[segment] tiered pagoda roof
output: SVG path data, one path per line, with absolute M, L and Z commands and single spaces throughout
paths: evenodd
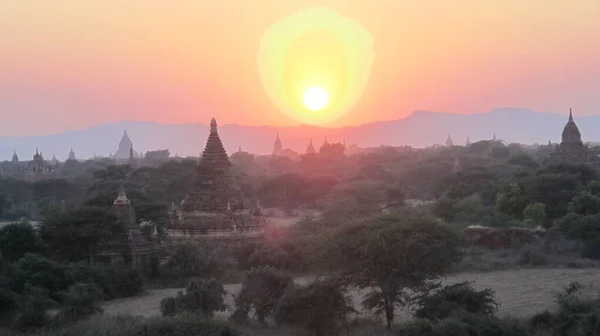
M 201 211 L 205 212 L 220 211 L 227 211 L 228 207 L 232 210 L 248 209 L 248 202 L 243 193 L 241 187 L 233 174 L 231 170 L 232 165 L 222 143 L 218 133 L 217 124 L 216 120 L 213 118 L 210 125 L 210 133 L 196 171 L 196 179 L 190 192 L 181 205 L 181 210 L 186 211 Z

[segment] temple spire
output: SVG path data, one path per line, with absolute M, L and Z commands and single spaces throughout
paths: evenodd
M 308 154 L 312 154 L 316 153 L 316 151 L 313 144 L 312 138 L 311 137 L 307 146 L 306 153 Z
M 279 136 L 279 132 L 277 132 L 276 137 L 276 139 L 274 143 L 273 152 L 272 154 L 275 155 L 279 155 L 283 153 L 283 146 Z
M 210 122 L 210 133 L 218 133 L 217 124 L 216 119 L 213 117 Z
M 570 107 L 569 114 L 569 120 L 567 121 L 571 122 L 574 122 L 572 114 L 572 110 Z
M 450 147 L 454 146 L 454 143 L 450 135 L 449 134 L 446 140 L 446 146 Z

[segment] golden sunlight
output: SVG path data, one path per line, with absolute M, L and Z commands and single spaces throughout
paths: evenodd
M 331 9 L 323 7 L 311 7 L 299 11 L 276 23 L 267 30 L 262 38 L 257 56 L 257 65 L 263 88 L 268 97 L 280 111 L 305 124 L 324 124 L 334 121 L 347 113 L 360 98 L 368 82 L 374 57 L 373 42 L 371 35 L 358 22 L 343 16 Z M 326 111 L 326 113 L 306 113 L 312 111 Z
M 312 111 L 319 111 L 323 109 L 327 105 L 329 98 L 327 91 L 321 87 L 315 86 L 308 88 L 305 92 L 303 96 L 303 103 L 306 108 Z

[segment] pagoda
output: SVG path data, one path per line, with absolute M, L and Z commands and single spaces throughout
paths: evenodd
M 169 224 L 168 235 L 170 240 L 193 240 L 241 238 L 260 237 L 267 223 L 260 211 L 258 203 L 251 205 L 250 201 L 246 198 L 239 183 L 232 170 L 232 165 L 222 143 L 218 133 L 216 120 L 212 118 L 210 125 L 210 133 L 205 147 L 197 167 L 195 181 L 190 191 L 178 207 L 173 204 L 169 216 Z
M 316 150 L 313 144 L 312 139 L 311 137 L 310 140 L 307 146 L 306 153 L 307 154 L 316 154 Z
M 277 132 L 276 140 L 275 140 L 274 144 L 274 148 L 272 154 L 273 155 L 283 155 L 284 150 L 283 147 L 282 143 L 279 136 L 279 132 Z
M 149 266 L 153 254 L 157 253 L 157 247 L 154 242 L 143 235 L 137 222 L 134 208 L 127 196 L 123 184 L 121 182 L 117 198 L 113 201 L 112 209 L 116 216 L 120 229 L 116 236 L 109 242 L 100 246 L 98 253 L 98 260 L 106 263 L 130 265 L 138 269 L 143 269 Z M 157 231 L 153 229 L 152 235 L 157 236 Z
M 598 163 L 598 156 L 587 146 L 583 143 L 580 131 L 573 118 L 571 109 L 570 108 L 568 120 L 562 131 L 562 140 L 560 144 L 557 144 L 554 151 L 546 161 L 549 164 L 566 163 L 581 164 L 593 164 L 597 170 L 599 168 Z

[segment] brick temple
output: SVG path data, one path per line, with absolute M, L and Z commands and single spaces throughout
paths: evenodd
M 597 151 L 589 147 L 583 143 L 581 133 L 573 118 L 572 112 L 570 109 L 568 121 L 563 129 L 561 136 L 562 140 L 561 143 L 556 145 L 554 151 L 546 161 L 547 164 L 567 163 L 582 164 L 588 164 L 599 170 L 600 166 L 600 160 Z
M 150 266 L 151 259 L 158 251 L 158 246 L 153 239 L 149 239 L 144 236 L 137 221 L 134 209 L 126 193 L 122 182 L 117 197 L 114 201 L 112 208 L 116 215 L 121 231 L 116 237 L 107 244 L 100 246 L 98 256 L 98 260 L 102 262 L 106 262 L 115 264 L 130 265 L 135 268 L 141 269 L 145 269 Z M 157 233 L 156 229 L 153 229 L 152 236 L 156 237 Z
M 241 186 L 232 169 L 232 165 L 219 137 L 216 120 L 212 118 L 210 125 L 210 133 L 204 150 L 198 163 L 194 184 L 189 193 L 177 208 L 173 203 L 169 216 L 168 239 L 172 242 L 190 240 L 219 240 L 257 238 L 261 237 L 267 222 L 263 216 L 257 202 L 250 202 L 243 193 Z

